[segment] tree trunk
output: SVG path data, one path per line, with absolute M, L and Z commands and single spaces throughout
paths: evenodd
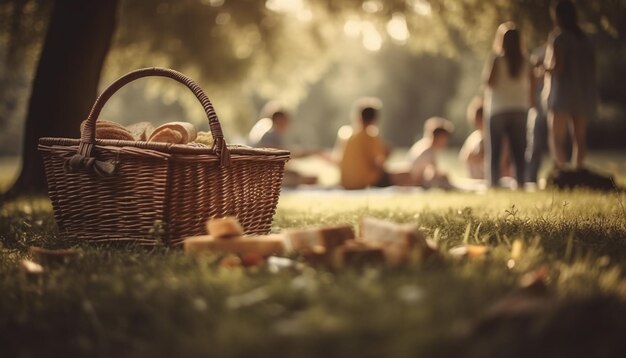
M 11 196 L 35 193 L 45 193 L 47 188 L 42 159 L 37 149 L 38 139 L 42 137 L 78 137 L 80 122 L 86 118 L 97 94 L 97 88 L 103 64 L 110 47 L 116 23 L 117 0 L 90 1 L 80 0 L 56 0 L 54 6 L 46 37 L 37 68 L 32 88 L 25 128 L 21 174 L 7 195 Z

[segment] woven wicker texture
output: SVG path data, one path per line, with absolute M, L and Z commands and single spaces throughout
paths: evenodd
M 210 217 L 237 216 L 247 234 L 265 234 L 269 232 L 280 192 L 285 163 L 289 158 L 289 151 L 226 145 L 218 118 L 209 99 L 193 81 L 176 71 L 160 68 L 149 68 L 131 72 L 111 84 L 97 99 L 86 122 L 80 139 L 56 138 L 40 138 L 39 149 L 43 156 L 49 192 L 58 226 L 62 237 L 93 242 L 106 242 L 119 241 L 153 245 L 161 238 L 171 245 L 180 244 L 184 237 L 205 234 L 205 221 Z M 214 140 L 214 147 L 100 139 L 95 138 L 95 123 L 106 101 L 118 90 L 129 82 L 148 76 L 159 76 L 171 78 L 187 86 L 196 96 L 205 110 Z

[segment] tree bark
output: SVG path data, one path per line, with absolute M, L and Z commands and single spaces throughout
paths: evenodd
M 7 196 L 45 193 L 47 188 L 42 159 L 37 149 L 38 139 L 42 137 L 78 137 L 80 122 L 85 119 L 97 95 L 97 88 L 104 61 L 109 50 L 116 23 L 116 11 L 118 0 L 87 1 L 83 0 L 56 0 L 53 9 L 44 44 L 34 78 L 25 126 L 22 156 L 22 168 L 19 176 Z

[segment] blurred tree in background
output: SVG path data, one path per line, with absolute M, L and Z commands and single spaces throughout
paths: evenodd
M 53 6 L 48 27 L 33 81 L 25 123 L 22 168 L 19 176 L 11 191 L 12 194 L 27 192 L 45 192 L 46 185 L 43 167 L 37 150 L 38 138 L 49 136 L 58 137 L 65 135 L 66 129 L 74 127 L 89 113 L 90 103 L 95 100 L 103 64 L 108 53 L 115 26 L 117 0 L 91 3 L 80 0 L 57 0 Z M 17 2 L 14 10 L 19 8 Z
M 509 20 L 516 21 L 523 32 L 526 48 L 531 49 L 543 43 L 552 27 L 548 9 L 550 0 L 489 1 L 473 0 L 347 0 L 343 1 L 279 0 L 119 0 L 115 35 L 101 74 L 100 88 L 131 69 L 147 66 L 173 67 L 197 80 L 214 102 L 230 142 L 237 142 L 254 123 L 264 102 L 270 99 L 282 100 L 295 113 L 292 140 L 305 145 L 332 145 L 337 128 L 349 122 L 350 102 L 362 95 L 380 96 L 384 102 L 383 132 L 390 144 L 405 147 L 420 134 L 423 121 L 431 115 L 446 115 L 457 124 L 456 141 L 466 134 L 465 107 L 471 98 L 480 91 L 480 76 L 498 23 Z M 34 0 L 3 0 L 0 6 L 0 153 L 17 154 L 30 91 L 54 1 Z M 622 144 L 626 103 L 626 85 L 619 75 L 626 67 L 626 0 L 603 0 L 599 1 L 579 1 L 581 19 L 597 50 L 598 78 L 602 102 L 598 124 L 590 128 L 590 143 Z M 104 109 L 103 117 L 126 123 L 143 120 L 162 122 L 175 119 L 191 121 L 201 126 L 205 117 L 192 95 L 178 85 L 165 79 L 144 79 L 119 92 Z M 78 123 L 84 118 L 70 118 L 62 132 L 69 137 L 78 137 Z M 67 92 L 66 97 L 80 94 Z

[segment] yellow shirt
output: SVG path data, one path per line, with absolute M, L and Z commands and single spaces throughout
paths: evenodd
M 346 142 L 343 150 L 343 154 L 339 165 L 341 176 L 341 185 L 347 189 L 362 189 L 372 185 L 379 181 L 382 175 L 382 171 L 379 163 L 382 163 L 386 155 L 386 149 L 384 144 L 378 134 L 378 127 L 370 126 L 365 129 L 359 131 L 353 134 Z

